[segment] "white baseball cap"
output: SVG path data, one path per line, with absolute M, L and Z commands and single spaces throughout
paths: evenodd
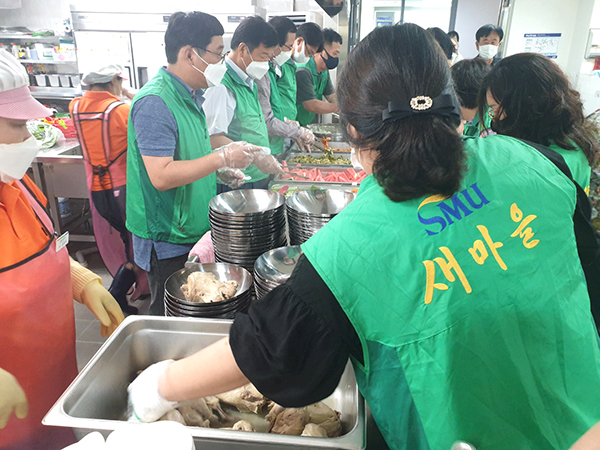
M 20 61 L 7 51 L 0 50 L 0 117 L 4 118 L 20 120 L 27 120 L 45 117 L 53 113 L 32 97 L 31 93 L 28 86 L 28 76 Z
M 115 75 L 121 75 L 122 78 L 125 79 L 121 74 L 122 74 L 124 70 L 122 66 L 118 65 L 110 64 L 112 65 L 106 65 L 88 73 L 83 77 L 82 82 L 87 85 L 91 85 L 101 83 L 109 83 L 113 79 Z

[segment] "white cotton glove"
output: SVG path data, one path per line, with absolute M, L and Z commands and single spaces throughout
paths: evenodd
M 246 181 L 245 174 L 239 169 L 235 169 L 226 167 L 219 169 L 216 173 L 217 181 L 218 183 L 226 185 L 231 188 L 234 189 L 241 187 Z
M 243 142 L 232 142 L 214 151 L 219 153 L 223 161 L 223 167 L 244 169 L 254 162 L 254 156 L 257 152 L 261 152 L 262 148 Z
M 165 372 L 169 366 L 175 360 L 165 360 L 150 366 L 141 373 L 128 387 L 128 410 L 129 422 L 153 422 L 158 420 L 165 414 L 178 406 L 178 402 L 171 402 L 162 397 L 159 392 L 159 379 Z
M 12 374 L 0 368 L 0 429 L 3 429 L 7 424 L 13 412 L 17 418 L 22 419 L 26 417 L 28 413 L 28 402 L 25 393 L 17 380 Z

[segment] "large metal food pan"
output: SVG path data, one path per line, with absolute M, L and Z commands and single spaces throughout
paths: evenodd
M 329 141 L 328 144 L 330 148 L 336 156 L 341 156 L 346 155 L 349 159 L 351 151 L 336 151 L 336 149 L 350 149 L 351 147 L 349 143 L 341 141 Z M 305 154 L 307 153 L 296 146 L 292 146 L 291 150 L 295 157 L 297 153 Z M 314 155 L 317 153 L 317 150 L 310 153 Z M 317 141 L 320 143 L 320 140 Z M 288 157 L 291 158 L 292 156 Z
M 322 187 L 327 190 L 332 185 L 339 185 L 348 187 L 353 186 L 359 187 L 360 183 L 358 182 L 330 182 L 326 181 L 296 180 L 292 180 L 282 179 L 280 175 L 277 175 L 273 181 L 274 184 L 282 184 L 292 186 L 305 185 Z M 330 173 L 341 173 L 346 171 L 349 167 L 342 165 L 334 165 L 325 167 L 319 168 L 324 177 Z M 305 166 L 301 165 L 301 167 L 289 166 L 290 171 L 294 169 L 304 169 L 313 168 L 316 166 Z
M 50 426 L 72 427 L 79 438 L 92 431 L 100 431 L 105 437 L 118 427 L 139 425 L 123 422 L 127 399 L 126 388 L 137 372 L 156 362 L 166 359 L 178 359 L 190 355 L 227 335 L 232 322 L 228 320 L 173 318 L 168 317 L 129 316 L 90 361 L 44 418 L 43 423 Z M 365 420 L 364 401 L 358 390 L 352 367 L 349 363 L 336 390 L 325 402 L 342 413 L 343 436 L 336 438 L 316 438 L 189 427 L 198 450 L 277 449 L 365 449 Z

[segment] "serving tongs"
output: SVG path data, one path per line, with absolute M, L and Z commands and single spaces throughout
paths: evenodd
M 333 158 L 335 157 L 333 152 L 332 149 L 326 149 L 321 143 L 317 143 L 316 139 L 315 142 L 314 141 L 313 146 L 319 150 L 326 156 Z

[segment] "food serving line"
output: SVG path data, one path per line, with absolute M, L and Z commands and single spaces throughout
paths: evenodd
M 127 387 L 138 372 L 157 362 L 167 359 L 179 359 L 191 355 L 227 335 L 235 312 L 247 310 L 252 300 L 262 297 L 289 278 L 302 252 L 299 245 L 307 240 L 353 200 L 360 181 L 338 182 L 286 179 L 285 175 L 271 182 L 270 190 L 239 190 L 220 194 L 212 199 L 209 206 L 209 216 L 216 263 L 204 264 L 190 261 L 166 281 L 165 300 L 166 317 L 128 317 L 121 327 L 111 336 L 44 418 L 45 425 L 71 427 L 80 438 L 92 431 L 99 431 L 105 436 L 122 426 L 137 426 L 127 423 Z M 296 448 L 335 449 L 367 449 L 367 418 L 364 401 L 358 389 L 352 366 L 349 362 L 337 388 L 323 403 L 340 413 L 341 435 L 337 437 L 314 437 L 196 427 L 188 427 L 198 449 L 273 449 Z M 206 272 L 222 283 L 235 282 L 235 295 L 222 301 L 205 303 L 191 300 L 186 287 L 194 272 Z M 299 170 L 319 170 L 321 175 L 336 171 L 347 171 L 351 166 L 348 158 L 348 164 L 300 164 Z M 386 448 L 377 431 L 369 448 Z M 334 151 L 334 155 L 343 154 L 349 158 L 349 151 Z M 323 141 L 333 146 L 346 144 Z M 311 157 L 321 157 L 318 152 Z

